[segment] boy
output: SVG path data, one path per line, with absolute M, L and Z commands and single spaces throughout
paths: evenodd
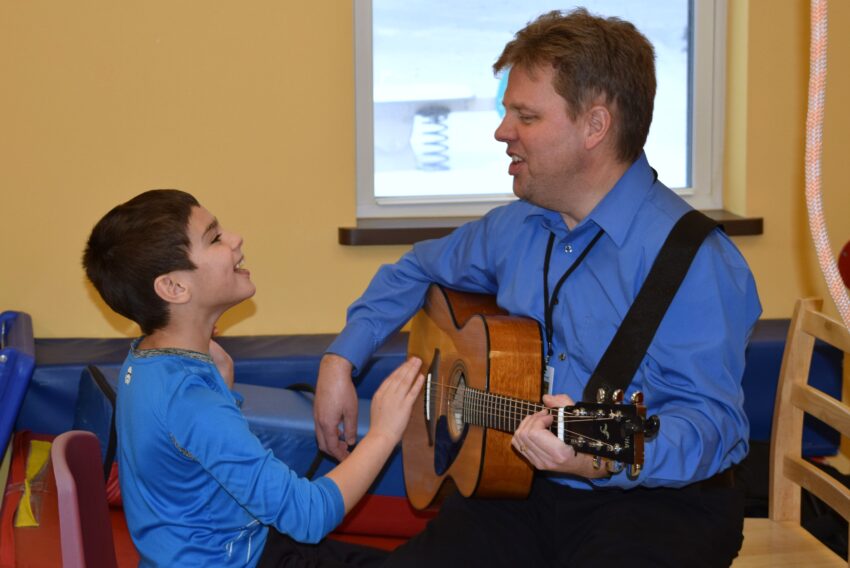
M 340 566 L 381 561 L 381 552 L 329 541 L 310 547 L 297 542 L 318 543 L 361 498 L 402 436 L 413 402 L 423 382 L 418 360 L 410 359 L 386 380 L 373 397 L 370 430 L 348 459 L 315 483 L 299 477 L 261 445 L 250 431 L 229 390 L 233 380 L 232 359 L 211 339 L 216 321 L 229 308 L 254 295 L 255 287 L 243 265 L 242 237 L 224 230 L 215 218 L 189 194 L 175 190 L 151 190 L 113 209 L 94 227 L 82 259 L 87 275 L 110 308 L 139 324 L 144 335 L 134 342 L 119 375 L 117 423 L 121 488 L 127 522 L 143 566 L 250 566 L 301 565 L 309 561 Z

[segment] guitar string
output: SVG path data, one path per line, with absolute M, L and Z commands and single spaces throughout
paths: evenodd
M 618 422 L 621 418 L 608 415 L 588 415 L 576 414 L 571 411 L 565 411 L 565 417 L 562 419 L 558 417 L 559 409 L 545 407 L 534 405 L 526 405 L 539 411 L 544 410 L 554 417 L 556 421 L 550 428 L 557 428 L 558 421 L 563 422 L 575 423 L 594 422 Z M 486 416 L 495 420 L 505 419 L 506 420 L 513 420 L 518 423 L 525 417 L 535 413 L 516 408 L 496 410 L 494 409 L 487 409 L 480 403 L 476 404 L 477 401 L 472 401 L 472 405 L 466 405 L 466 410 L 475 413 L 480 413 L 481 410 L 489 410 Z M 447 402 L 447 407 L 451 404 Z M 509 401 L 512 399 L 504 399 Z
M 547 407 L 512 397 L 490 393 L 468 387 L 464 387 L 473 393 L 505 402 L 515 402 L 530 408 L 549 411 L 553 416 L 559 413 L 559 409 Z M 608 422 L 618 420 L 615 417 L 573 414 L 569 411 L 565 411 L 571 422 Z M 610 450 L 614 450 L 614 444 L 600 440 L 574 430 L 566 429 L 565 433 L 579 439 L 584 440 L 588 443 L 603 446 Z M 514 408 L 507 414 L 503 413 L 499 415 L 492 412 L 486 416 L 498 420 L 502 418 L 512 419 L 518 423 L 523 418 L 531 414 L 526 413 Z M 432 393 L 441 390 L 459 390 L 458 386 L 442 383 L 432 383 L 429 387 Z M 483 408 L 480 400 L 472 400 L 473 408 L 465 407 L 474 414 L 479 413 Z M 556 429 L 556 424 L 553 424 L 549 429 Z
M 520 407 L 528 409 L 534 409 L 538 412 L 544 410 L 549 411 L 552 415 L 559 413 L 560 408 L 554 408 L 505 395 L 496 394 L 469 387 L 463 387 L 471 392 L 480 394 L 494 399 L 499 399 L 506 402 L 519 403 Z M 585 414 L 576 414 L 579 412 L 568 407 L 564 407 L 565 414 L 570 417 L 582 421 L 586 420 L 588 421 L 604 419 L 616 421 L 617 417 L 589 415 Z M 429 390 L 432 394 L 437 393 L 441 390 L 458 390 L 460 387 L 443 383 L 432 383 Z M 516 415 L 527 416 L 517 409 L 511 409 Z

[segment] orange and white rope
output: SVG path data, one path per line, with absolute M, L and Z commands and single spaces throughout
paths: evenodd
M 820 267 L 824 275 L 831 296 L 837 307 L 845 326 L 850 327 L 850 301 L 833 256 L 823 212 L 821 185 L 821 171 L 822 137 L 826 88 L 827 62 L 827 0 L 811 0 L 811 8 L 810 73 L 808 91 L 808 108 L 806 126 L 805 175 L 806 187 L 806 199 L 810 228 Z

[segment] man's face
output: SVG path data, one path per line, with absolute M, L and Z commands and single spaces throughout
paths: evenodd
M 195 270 L 184 272 L 184 277 L 189 283 L 192 295 L 192 300 L 200 306 L 217 308 L 222 307 L 227 308 L 253 296 L 255 287 L 250 278 L 250 272 L 241 267 L 244 258 L 241 250 L 242 236 L 224 230 L 213 215 L 203 207 L 193 207 L 188 224 L 188 234 L 190 242 L 189 258 L 197 266 Z
M 507 113 L 495 133 L 496 140 L 507 143 L 507 153 L 512 159 L 508 172 L 513 178 L 513 190 L 516 195 L 537 205 L 555 210 L 562 210 L 561 204 L 574 189 L 571 185 L 576 183 L 576 175 L 584 170 L 584 144 L 582 128 L 583 122 L 581 114 L 575 122 L 567 115 L 567 103 L 555 90 L 553 85 L 554 69 L 548 64 L 534 70 L 533 76 L 523 67 L 515 67 L 511 69 L 503 101 Z

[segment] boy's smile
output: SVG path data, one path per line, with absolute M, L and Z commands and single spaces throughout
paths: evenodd
M 189 218 L 187 233 L 190 243 L 189 258 L 197 266 L 195 270 L 185 272 L 184 278 L 189 285 L 193 300 L 200 306 L 219 307 L 227 308 L 253 296 L 256 289 L 250 278 L 250 272 L 243 267 L 244 257 L 241 248 L 243 241 L 240 235 L 224 230 L 213 215 L 203 207 L 194 207 Z

